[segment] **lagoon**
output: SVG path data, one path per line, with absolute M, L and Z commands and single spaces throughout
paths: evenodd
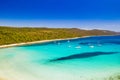
M 80 38 L 76 39 L 62 40 L 54 41 L 43 43 L 32 44 L 19 46 L 14 47 L 4 48 L 0 49 L 0 77 L 4 78 L 8 80 L 109 80 L 110 77 L 116 75 L 120 74 L 120 37 L 119 35 L 117 36 L 95 36 Z

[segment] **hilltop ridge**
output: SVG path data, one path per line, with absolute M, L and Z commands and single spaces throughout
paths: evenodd
M 42 40 L 58 39 L 69 38 L 77 37 L 88 36 L 104 35 L 117 35 L 118 33 L 113 31 L 105 30 L 100 30 L 96 29 L 90 30 L 86 30 L 75 28 L 44 28 L 46 27 L 38 28 L 34 28 L 24 27 L 20 28 L 16 27 L 8 27 L 0 26 L 0 45 L 11 44 L 25 42 L 39 41 Z

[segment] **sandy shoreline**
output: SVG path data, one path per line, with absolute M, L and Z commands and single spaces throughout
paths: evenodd
M 28 42 L 18 43 L 5 45 L 0 45 L 0 49 L 1 48 L 13 47 L 16 46 L 27 45 L 40 43 L 44 43 L 49 42 L 63 40 L 67 40 L 71 39 L 69 40 L 81 38 L 91 37 L 93 36 L 81 36 L 83 37 L 78 37 L 70 38 L 58 39 L 45 40 L 37 41 Z M 116 36 L 114 35 L 92 35 L 95 36 Z
M 67 40 L 71 39 L 69 40 L 81 38 L 91 37 L 89 36 L 85 36 L 81 37 L 77 37 L 71 38 L 60 39 L 56 39 L 46 40 L 36 41 L 30 42 L 18 43 L 5 45 L 0 45 L 0 48 L 4 48 L 17 46 L 26 45 L 32 44 L 43 43 L 55 41 L 63 40 Z

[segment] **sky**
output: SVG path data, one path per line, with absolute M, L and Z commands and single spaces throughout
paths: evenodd
M 104 29 L 116 31 L 120 31 L 120 0 L 0 0 L 0 25 L 3 26 L 7 26 L 26 27 L 55 27 L 60 28 L 58 27 L 69 28 L 73 28 L 92 29 Z

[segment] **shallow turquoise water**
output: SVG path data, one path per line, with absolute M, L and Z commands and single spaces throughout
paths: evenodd
M 0 49 L 0 68 L 1 74 L 6 74 L 7 77 L 12 80 L 12 79 L 23 80 L 62 80 L 76 80 L 97 79 L 105 78 L 115 74 L 120 73 L 120 36 L 97 36 L 93 37 L 82 38 L 71 40 L 56 41 L 45 43 L 39 44 L 35 44 L 23 46 Z M 14 73 L 18 75 L 15 77 Z M 12 72 L 13 74 L 13 75 L 11 74 Z

